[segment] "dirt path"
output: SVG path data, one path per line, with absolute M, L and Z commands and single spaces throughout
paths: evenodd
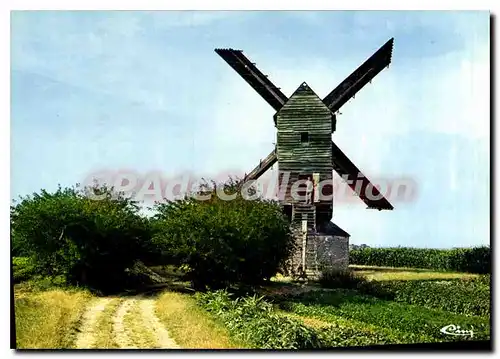
M 96 340 L 96 332 L 97 323 L 104 310 L 106 306 L 111 300 L 111 298 L 101 298 L 89 304 L 91 304 L 86 311 L 83 316 L 82 320 L 82 324 L 76 340 L 76 348 L 81 349 L 88 349 L 92 348 Z
M 144 327 L 150 328 L 156 339 L 157 344 L 156 348 L 161 348 L 178 349 L 180 348 L 170 336 L 168 332 L 165 328 L 161 323 L 155 313 L 155 301 L 152 299 L 143 299 L 140 303 Z
M 126 349 L 178 349 L 180 348 L 170 336 L 166 329 L 159 320 L 155 313 L 155 299 L 137 296 L 133 297 L 122 297 L 119 304 L 111 298 L 102 298 L 91 303 L 87 310 L 84 314 L 79 334 L 76 341 L 76 348 L 81 349 L 91 348 L 98 349 L 108 349 L 101 346 L 97 347 L 96 343 L 98 338 L 109 337 L 109 340 L 99 341 L 114 343 L 113 348 Z M 116 308 L 113 308 L 112 301 Z
M 126 315 L 130 309 L 135 303 L 135 299 L 125 299 L 119 307 L 116 313 L 112 318 L 113 324 L 113 328 L 115 341 L 121 349 L 138 349 L 133 344 L 130 338 L 130 330 L 126 328 L 125 324 L 124 319 Z

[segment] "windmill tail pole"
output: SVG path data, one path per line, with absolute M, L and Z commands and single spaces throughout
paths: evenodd
M 302 266 L 302 270 L 305 274 L 306 268 L 306 257 L 307 237 L 307 220 L 303 220 L 302 223 Z

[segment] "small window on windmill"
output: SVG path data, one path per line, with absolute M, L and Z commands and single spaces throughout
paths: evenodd
M 302 132 L 300 137 L 301 141 L 301 144 L 305 145 L 309 144 L 309 133 L 307 132 Z

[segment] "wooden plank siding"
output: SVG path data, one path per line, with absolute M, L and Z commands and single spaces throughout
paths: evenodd
M 332 122 L 332 113 L 323 102 L 310 88 L 307 84 L 303 83 L 276 114 L 277 133 L 277 156 L 279 169 L 280 183 L 284 173 L 289 173 L 290 177 L 283 201 L 283 205 L 298 203 L 292 198 L 291 189 L 292 185 L 299 179 L 299 175 L 308 175 L 312 177 L 313 173 L 319 173 L 319 180 L 322 181 L 326 179 L 332 181 L 332 148 L 331 144 Z M 308 133 L 308 143 L 301 143 L 301 133 Z M 331 200 L 326 202 L 331 204 Z

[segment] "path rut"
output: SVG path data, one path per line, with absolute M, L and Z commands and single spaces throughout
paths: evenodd
M 76 347 L 79 349 L 88 349 L 93 348 L 96 338 L 97 333 L 96 332 L 97 322 L 99 318 L 104 310 L 106 306 L 111 300 L 111 298 L 101 298 L 91 303 L 91 304 L 83 315 L 82 322 L 76 341 Z
M 134 297 L 123 297 L 120 304 L 114 313 L 111 313 L 112 306 L 107 312 L 107 318 L 102 318 L 103 312 L 110 303 L 113 298 L 101 298 L 95 301 L 91 302 L 83 316 L 80 328 L 80 332 L 77 337 L 75 345 L 77 349 L 108 349 L 95 347 L 97 335 L 112 335 L 114 341 L 117 345 L 119 349 L 180 349 L 158 318 L 155 313 L 155 299 L 141 296 Z M 99 333 L 98 323 L 104 319 L 112 322 L 112 333 Z

